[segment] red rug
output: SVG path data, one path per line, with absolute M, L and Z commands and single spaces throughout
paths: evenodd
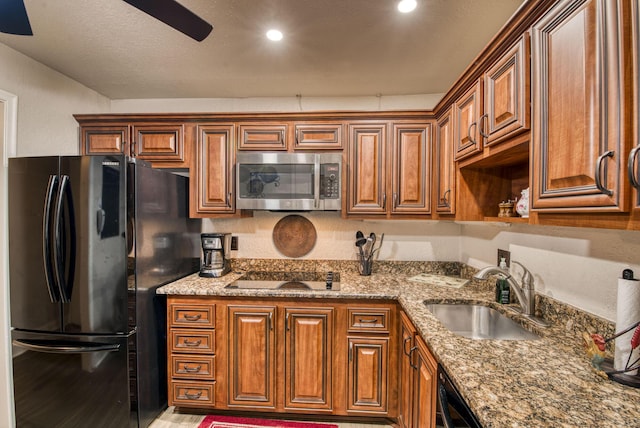
M 338 426 L 334 424 L 329 424 L 305 422 L 286 421 L 271 419 L 263 419 L 240 417 L 216 415 L 207 415 L 198 428 L 249 428 L 264 427 L 287 428 L 337 428 Z

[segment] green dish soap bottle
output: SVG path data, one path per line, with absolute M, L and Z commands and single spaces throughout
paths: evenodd
M 496 293 L 499 288 L 500 292 L 500 296 L 498 302 L 502 304 L 510 304 L 510 288 L 509 284 L 507 280 L 502 278 L 497 280 Z M 499 265 L 499 267 L 505 270 L 508 269 L 505 258 L 501 258 Z

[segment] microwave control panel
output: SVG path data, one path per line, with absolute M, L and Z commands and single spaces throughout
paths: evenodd
M 340 164 L 336 163 L 324 163 L 320 165 L 320 197 L 323 199 L 340 199 Z

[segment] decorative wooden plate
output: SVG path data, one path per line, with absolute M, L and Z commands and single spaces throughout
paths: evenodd
M 311 222 L 305 217 L 298 215 L 289 215 L 284 217 L 274 226 L 273 235 L 273 241 L 276 248 L 284 255 L 288 257 L 301 257 L 309 253 L 316 243 L 317 235 L 315 228 Z

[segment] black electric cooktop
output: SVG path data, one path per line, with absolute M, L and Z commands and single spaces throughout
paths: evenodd
M 277 271 L 249 271 L 240 278 L 226 286 L 225 288 L 240 289 L 284 289 L 307 290 L 332 290 L 336 291 L 340 290 L 340 277 L 339 273 L 333 272 L 299 272 Z

